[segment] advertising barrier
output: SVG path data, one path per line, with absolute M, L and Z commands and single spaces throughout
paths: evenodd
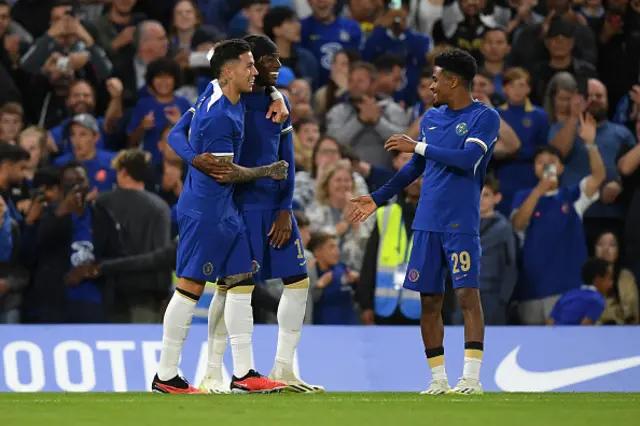
M 148 390 L 159 359 L 162 329 L 160 325 L 97 325 L 75 326 L 57 325 L 19 326 L 0 326 L 0 392 L 68 391 L 73 392 L 120 392 Z M 493 327 L 487 329 L 481 380 L 486 391 L 539 392 L 552 391 L 606 392 L 640 392 L 640 327 Z M 311 383 L 324 385 L 328 391 L 419 391 L 427 388 L 430 376 L 418 327 L 349 327 L 310 326 L 304 327 L 294 366 L 303 379 Z M 207 330 L 205 325 L 193 325 L 185 346 L 180 366 L 184 376 L 194 384 L 198 383 L 206 368 Z M 256 326 L 254 334 L 254 353 L 257 370 L 267 375 L 273 366 L 277 337 L 277 326 Z M 463 359 L 463 328 L 447 327 L 445 340 L 447 372 L 452 386 L 462 373 Z M 232 361 L 229 349 L 225 355 L 226 379 L 232 372 Z

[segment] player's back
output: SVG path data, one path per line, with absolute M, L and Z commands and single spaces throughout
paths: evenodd
M 281 136 L 292 130 L 290 119 L 279 124 L 265 117 L 272 99 L 262 91 L 243 95 L 242 100 L 245 106 L 244 148 L 240 156 L 239 164 L 244 167 L 251 168 L 269 165 L 280 160 L 280 150 Z M 256 181 L 237 185 L 234 192 L 234 199 L 239 209 L 244 211 L 257 210 L 270 210 L 279 208 L 281 195 L 281 182 L 270 179 L 261 179 Z M 289 103 L 285 96 L 285 104 L 290 109 Z
M 495 110 L 480 102 L 476 101 L 467 107 L 460 110 L 453 110 L 445 106 L 430 109 L 423 118 L 421 124 L 421 136 L 427 144 L 444 148 L 463 150 L 468 143 L 476 143 L 484 149 L 485 153 L 471 170 L 467 170 L 443 165 L 427 158 L 420 199 L 414 225 L 414 229 L 436 232 L 453 232 L 474 235 L 478 234 L 480 217 L 479 210 L 480 197 L 487 167 L 499 129 L 499 115 Z
M 189 133 L 189 141 L 196 153 L 201 154 L 206 152 L 218 156 L 224 156 L 233 157 L 236 163 L 240 154 L 243 140 L 244 110 L 242 103 L 233 104 L 219 91 L 214 91 L 210 96 L 202 98 L 196 106 Z M 177 207 L 179 213 L 186 214 L 206 214 L 207 218 L 220 221 L 230 219 L 236 222 L 238 213 L 232 199 L 234 186 L 230 184 L 221 184 L 189 164 L 189 171 Z

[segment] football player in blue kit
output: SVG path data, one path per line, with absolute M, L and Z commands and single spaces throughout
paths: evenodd
M 301 393 L 313 393 L 325 391 L 321 386 L 309 385 L 295 375 L 293 367 L 294 356 L 304 319 L 309 285 L 303 246 L 299 231 L 292 214 L 292 206 L 295 169 L 291 121 L 278 125 L 264 116 L 271 103 L 271 97 L 266 93 L 265 88 L 274 86 L 281 66 L 276 45 L 265 36 L 249 35 L 243 39 L 250 43 L 259 73 L 252 93 L 242 95 L 242 101 L 246 107 L 245 130 L 245 142 L 240 159 L 241 166 L 254 168 L 284 160 L 289 164 L 288 178 L 284 181 L 262 180 L 235 186 L 234 201 L 242 213 L 247 228 L 253 254 L 255 277 L 260 281 L 281 277 L 285 285 L 278 311 L 279 334 L 274 367 L 269 378 L 287 384 L 288 389 Z M 209 354 L 208 369 L 199 389 L 209 393 L 222 393 L 224 388 L 222 380 L 222 358 L 226 348 L 226 331 L 222 315 L 225 308 L 226 293 L 225 282 L 221 279 L 209 310 Z M 194 158 L 184 134 L 187 122 L 176 125 L 174 136 L 168 140 L 179 155 Z M 218 179 L 224 179 L 231 169 L 213 166 L 206 171 Z M 219 89 L 214 81 L 212 89 L 215 94 Z
M 152 384 L 152 391 L 163 393 L 202 393 L 178 374 L 179 357 L 188 332 L 195 307 L 207 281 L 224 278 L 228 294 L 224 313 L 232 348 L 234 367 L 231 389 L 234 393 L 278 391 L 287 385 L 263 377 L 254 370 L 252 346 L 253 323 L 251 297 L 255 282 L 252 276 L 252 258 L 250 245 L 242 217 L 233 201 L 234 183 L 263 178 L 286 179 L 288 165 L 283 162 L 251 169 L 240 167 L 232 161 L 239 159 L 243 140 L 245 109 L 239 98 L 242 93 L 251 92 L 257 72 L 249 44 L 242 40 L 229 40 L 218 45 L 210 61 L 213 76 L 219 79 L 220 90 L 203 99 L 198 103 L 189 132 L 190 143 L 196 153 L 207 153 L 218 158 L 229 170 L 222 184 L 191 166 L 177 206 L 179 233 L 176 274 L 180 280 L 166 310 L 163 325 L 163 343 L 158 370 Z
M 470 91 L 473 78 L 477 70 L 476 62 L 468 52 L 454 48 L 438 55 L 435 60 L 436 69 L 431 86 L 437 108 L 428 109 L 420 124 L 421 141 L 417 142 L 404 135 L 394 135 L 385 144 L 386 149 L 414 153 L 412 160 L 399 171 L 389 182 L 369 196 L 357 198 L 351 201 L 350 220 L 362 221 L 392 197 L 424 173 L 421 194 L 413 226 L 414 232 L 413 248 L 407 268 L 404 287 L 421 293 L 421 329 L 426 354 L 432 373 L 431 385 L 423 394 L 436 395 L 451 392 L 462 394 L 481 394 L 480 371 L 484 346 L 484 322 L 478 287 L 481 256 L 479 233 L 479 203 L 487 166 L 498 135 L 500 120 L 497 111 L 474 99 Z M 464 315 L 465 335 L 465 354 L 462 378 L 454 388 L 450 389 L 444 366 L 444 328 L 441 314 L 447 271 L 451 274 L 454 288 Z

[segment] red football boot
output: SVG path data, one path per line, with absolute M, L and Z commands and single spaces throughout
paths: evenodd
M 178 375 L 171 379 L 167 381 L 161 381 L 156 374 L 152 383 L 152 392 L 156 393 L 175 394 L 206 394 L 191 385 L 190 385 L 188 381 L 182 377 Z
M 280 392 L 287 387 L 286 383 L 275 381 L 261 375 L 254 370 L 250 370 L 243 378 L 232 377 L 230 388 L 232 393 L 276 393 Z

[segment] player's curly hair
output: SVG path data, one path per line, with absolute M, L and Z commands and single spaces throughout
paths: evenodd
M 334 175 L 339 170 L 344 170 L 348 171 L 352 179 L 353 191 L 353 195 L 357 197 L 357 189 L 352 170 L 350 160 L 342 159 L 333 164 L 329 165 L 318 178 L 317 185 L 316 196 L 318 204 L 325 205 L 330 205 L 329 182 Z
M 460 77 L 470 88 L 474 77 L 477 72 L 477 65 L 476 61 L 470 53 L 464 50 L 456 48 L 452 48 L 441 53 L 435 58 L 435 66 L 442 68 L 443 70 L 454 74 Z
M 231 39 L 222 42 L 217 45 L 213 54 L 210 60 L 210 65 L 212 72 L 213 79 L 219 78 L 221 70 L 227 62 L 237 60 L 239 59 L 240 55 L 251 51 L 251 46 L 245 41 L 241 39 Z

